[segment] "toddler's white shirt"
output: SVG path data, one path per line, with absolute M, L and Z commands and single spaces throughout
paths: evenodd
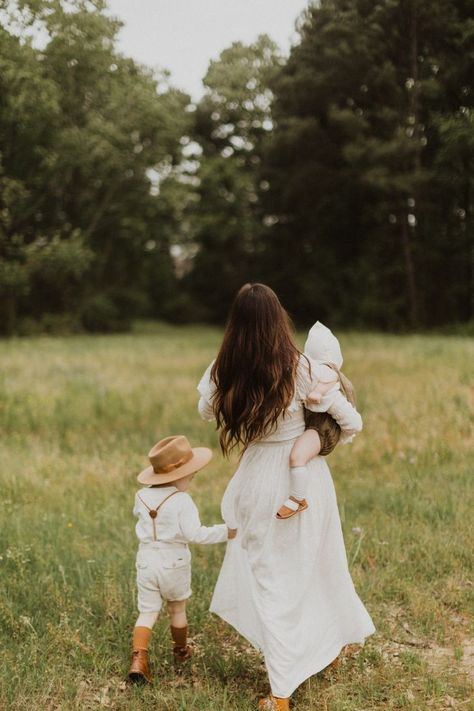
M 227 525 L 219 524 L 208 527 L 201 524 L 198 510 L 190 495 L 186 492 L 179 491 L 174 485 L 158 488 L 146 487 L 136 493 L 133 513 L 138 519 L 136 526 L 136 533 L 140 543 L 153 543 L 153 524 L 147 508 L 139 497 L 152 509 L 156 509 L 173 491 L 177 492 L 161 507 L 155 520 L 156 528 L 156 536 L 158 541 L 170 543 L 192 543 L 209 544 L 227 541 Z

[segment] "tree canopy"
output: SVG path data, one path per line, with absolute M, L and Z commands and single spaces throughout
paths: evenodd
M 103 3 L 75 2 L 37 2 L 7 4 L 11 21 L 0 29 L 0 182 L 0 291 L 3 296 L 4 331 L 13 329 L 18 310 L 32 318 L 45 314 L 73 313 L 88 326 L 101 328 L 102 321 L 115 328 L 136 313 L 150 311 L 150 283 L 157 278 L 172 280 L 171 260 L 160 225 L 165 218 L 161 202 L 150 185 L 180 160 L 181 138 L 189 127 L 188 97 L 169 86 L 166 75 L 159 76 L 116 52 L 114 43 L 120 24 L 103 13 Z M 26 31 L 30 26 L 47 37 L 44 48 L 35 49 Z
M 332 324 L 397 329 L 474 320 L 473 126 L 474 0 L 323 0 L 309 7 L 298 20 L 299 39 L 286 58 L 265 34 L 251 44 L 234 43 L 209 65 L 199 103 L 172 86 L 166 72 L 153 71 L 120 54 L 115 43 L 121 23 L 108 15 L 103 0 L 1 0 L 0 11 L 0 331 L 6 333 L 62 327 L 107 330 L 125 328 L 133 317 L 223 321 L 234 291 L 247 280 L 263 280 L 275 287 L 294 317 L 302 324 L 324 318 Z
M 274 119 L 276 124 L 266 166 L 271 186 L 269 208 L 275 216 L 275 227 L 267 238 L 267 250 L 276 275 L 275 284 L 284 291 L 295 312 L 311 312 L 316 304 L 322 316 L 345 323 L 366 324 L 387 328 L 428 325 L 472 319 L 473 230 L 472 223 L 472 77 L 474 73 L 474 4 L 454 0 L 450 3 L 415 0 L 366 1 L 324 0 L 306 12 L 300 24 L 301 39 L 275 81 Z M 289 282 L 276 265 L 290 254 L 296 280 Z

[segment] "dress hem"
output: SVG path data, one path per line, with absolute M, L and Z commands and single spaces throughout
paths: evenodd
M 250 635 L 242 631 L 232 620 L 230 616 L 228 617 L 223 613 L 212 609 L 212 606 L 209 611 L 218 617 L 231 626 L 247 641 L 260 653 L 263 654 L 263 649 L 259 643 L 255 639 L 251 639 Z
M 311 677 L 319 673 L 331 664 L 339 655 L 344 647 L 353 644 L 358 644 L 364 646 L 366 639 L 376 632 L 374 627 L 372 630 L 360 635 L 354 635 L 345 641 L 336 643 L 324 657 L 325 661 L 323 663 L 311 664 L 298 676 L 296 681 L 289 690 L 284 690 L 271 688 L 271 691 L 274 696 L 284 698 L 291 697 L 298 687 Z M 219 612 L 210 608 L 210 612 L 214 614 L 230 625 L 260 653 L 264 655 L 264 651 L 257 641 L 242 631 L 236 623 L 231 619 L 231 615 L 227 616 L 225 613 Z
M 290 690 L 285 690 L 284 694 L 279 688 L 276 692 L 272 689 L 272 695 L 283 697 L 284 698 L 292 696 L 296 689 L 300 687 L 306 680 L 322 671 L 332 663 L 340 654 L 344 647 L 353 644 L 357 644 L 364 646 L 366 639 L 374 633 L 375 629 L 373 631 L 363 635 L 357 639 L 351 638 L 343 642 L 337 643 L 331 650 L 330 654 L 327 655 L 326 661 L 322 664 L 311 665 L 311 671 L 308 666 L 306 671 L 299 676 L 297 681 L 292 686 Z

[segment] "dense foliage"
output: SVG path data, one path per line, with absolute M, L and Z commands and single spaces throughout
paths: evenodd
M 276 80 L 274 114 L 276 125 L 267 168 L 272 186 L 269 205 L 277 222 L 267 241 L 267 252 L 276 276 L 275 282 L 297 313 L 311 312 L 317 303 L 321 316 L 347 323 L 363 323 L 391 328 L 405 325 L 432 324 L 474 318 L 474 256 L 473 205 L 474 133 L 473 109 L 474 43 L 474 3 L 463 0 L 349 0 L 325 0 L 308 11 L 301 24 L 301 40 Z M 289 262 L 298 279 L 288 280 L 277 264 Z
M 45 322 L 52 323 L 66 313 L 72 322 L 94 330 L 123 327 L 130 316 L 149 312 L 158 314 L 167 295 L 164 283 L 172 289 L 174 280 L 169 252 L 168 235 L 162 226 L 172 220 L 173 208 L 159 200 L 151 183 L 155 174 L 168 170 L 180 159 L 180 140 L 189 125 L 187 96 L 167 86 L 165 77 L 155 77 L 151 71 L 118 54 L 113 45 L 120 24 L 104 15 L 102 2 L 64 2 L 6 3 L 0 35 L 0 290 L 2 297 L 2 331 L 10 332 L 16 327 L 18 314 L 35 319 L 49 315 Z M 48 37 L 42 49 L 35 49 L 28 36 L 36 37 L 40 33 Z
M 210 64 L 199 104 L 171 86 L 166 73 L 158 74 L 119 54 L 114 43 L 121 23 L 110 17 L 102 0 L 0 0 L 0 330 L 4 333 L 65 328 L 97 331 L 123 328 L 137 315 L 175 320 L 222 320 L 235 289 L 249 279 L 262 279 L 275 287 L 300 323 L 320 318 L 338 324 L 394 329 L 471 321 L 474 317 L 473 124 L 474 0 L 325 0 L 310 6 L 299 21 L 299 40 L 285 61 L 272 41 L 264 35 L 249 47 L 236 42 Z

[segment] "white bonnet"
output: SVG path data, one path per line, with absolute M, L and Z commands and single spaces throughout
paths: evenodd
M 333 363 L 339 368 L 342 368 L 343 358 L 339 342 L 330 329 L 317 320 L 310 330 L 304 348 L 304 352 L 312 359 L 326 362 Z

